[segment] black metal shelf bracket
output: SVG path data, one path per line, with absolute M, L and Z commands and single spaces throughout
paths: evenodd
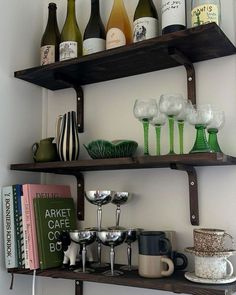
M 83 295 L 83 281 L 77 280 L 75 280 L 75 295 Z
M 183 171 L 187 172 L 188 176 L 189 188 L 189 195 L 190 215 L 190 220 L 192 225 L 199 225 L 199 216 L 198 197 L 198 191 L 197 176 L 195 168 L 191 166 L 178 164 L 171 164 L 171 169 L 174 169 Z
M 195 71 L 194 67 L 192 63 L 183 53 L 178 50 L 174 48 L 169 48 L 169 52 L 168 52 L 171 57 L 180 64 L 184 66 L 186 70 L 187 74 L 187 91 L 188 99 L 191 100 L 192 104 L 196 105 L 196 86 Z
M 66 84 L 70 87 L 74 88 L 74 89 L 76 93 L 76 104 L 77 120 L 77 124 L 79 134 L 84 132 L 84 95 L 83 90 L 81 86 L 77 85 L 78 83 L 69 77 L 64 74 L 59 73 L 55 73 L 55 78 L 57 81 L 61 81 Z
M 76 172 L 72 174 L 76 177 L 77 183 L 77 216 L 78 220 L 84 220 L 84 179 L 83 174 L 79 173 L 80 172 Z

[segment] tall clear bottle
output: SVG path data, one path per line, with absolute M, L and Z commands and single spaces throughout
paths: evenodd
M 222 24 L 221 23 L 221 5 L 220 0 L 192 0 L 191 16 L 192 22 L 192 27 L 213 22 L 214 22 L 218 25 Z
M 139 0 L 138 4 L 135 11 L 133 21 L 133 42 L 137 42 L 148 39 L 158 36 L 158 16 L 157 11 L 154 5 L 152 0 Z
M 59 51 L 60 33 L 58 28 L 57 19 L 56 13 L 57 7 L 55 3 L 49 3 L 48 8 L 48 18 L 47 25 L 41 40 L 41 47 L 40 49 L 41 53 L 41 57 L 40 64 L 43 65 L 49 64 L 59 60 Z
M 106 34 L 105 29 L 100 16 L 99 0 L 91 0 L 91 11 L 90 18 L 86 27 L 85 30 L 83 38 L 83 55 L 85 55 L 105 50 L 106 44 Z
M 75 5 L 75 0 L 68 0 L 67 7 L 67 14 L 66 18 L 65 23 L 62 30 L 60 40 L 60 61 L 78 57 L 82 55 L 82 38 L 80 30 L 78 26 L 76 18 Z
M 186 1 L 184 0 L 172 1 L 166 0 L 162 0 L 161 3 L 161 8 L 162 28 L 162 34 L 165 34 L 174 32 L 186 29 Z
M 106 45 L 106 49 L 109 49 L 129 44 L 132 42 L 132 32 L 130 22 L 124 5 L 123 0 L 114 0 L 114 1 L 111 13 L 108 22 L 107 26 Z

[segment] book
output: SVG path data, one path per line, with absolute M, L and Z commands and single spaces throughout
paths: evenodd
M 14 208 L 15 228 L 16 236 L 17 252 L 18 266 L 19 268 L 23 268 L 25 264 L 24 259 L 24 248 L 23 241 L 24 243 L 23 237 L 23 233 L 22 214 L 21 202 L 22 190 L 22 185 L 20 184 L 14 184 L 16 185 L 12 185 L 13 194 Z
M 2 188 L 2 201 L 3 215 L 4 237 L 4 242 L 5 262 L 6 268 L 14 268 L 18 267 L 18 254 L 16 240 L 16 233 L 15 226 L 14 209 L 13 188 L 12 186 L 6 186 Z
M 34 211 L 33 198 L 44 198 L 67 197 L 71 197 L 70 187 L 66 185 L 55 185 L 45 184 L 47 185 L 39 184 L 23 184 L 22 188 L 23 190 L 23 196 L 22 200 L 24 203 L 25 213 L 24 211 L 25 217 L 25 222 L 26 222 L 25 226 L 27 230 L 28 240 L 29 264 L 29 268 L 32 270 L 40 268 L 39 264 L 38 247 L 37 241 L 36 228 Z
M 76 212 L 73 198 L 49 198 L 45 199 L 37 198 L 33 200 L 34 205 L 38 243 L 39 253 L 40 269 L 46 269 L 61 266 L 63 261 L 64 254 L 62 249 L 62 245 L 57 244 L 59 234 L 63 231 L 68 231 L 76 229 Z
M 21 201 L 22 216 L 23 234 L 23 245 L 24 247 L 25 269 L 29 269 L 30 268 L 29 263 L 29 256 L 28 235 L 28 231 L 26 223 L 26 217 L 25 210 L 26 212 L 25 206 L 24 197 L 22 194 Z

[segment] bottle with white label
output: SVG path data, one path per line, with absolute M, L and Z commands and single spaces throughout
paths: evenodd
M 100 16 L 99 4 L 99 0 L 91 0 L 91 13 L 90 18 L 87 25 L 85 29 L 83 40 L 83 55 L 86 55 L 105 50 L 106 44 L 106 36 L 105 29 Z
M 53 63 L 59 59 L 59 51 L 60 33 L 58 27 L 56 13 L 57 7 L 55 3 L 49 3 L 48 10 L 48 19 L 46 28 L 41 40 L 41 59 L 40 64 L 43 65 Z
M 114 0 L 114 1 L 111 13 L 108 22 L 107 26 L 106 43 L 106 49 L 109 49 L 129 44 L 132 42 L 132 34 L 130 22 L 124 5 L 123 0 Z
M 161 4 L 161 8 L 162 28 L 162 34 L 165 34 L 174 32 L 186 29 L 186 1 L 184 0 L 162 0 Z
M 76 18 L 75 5 L 75 0 L 68 0 L 67 9 L 67 14 L 66 18 L 65 23 L 62 30 L 60 40 L 60 61 L 78 57 L 82 55 L 82 38 L 81 33 L 78 26 Z
M 218 25 L 220 25 L 221 19 L 221 5 L 220 0 L 192 0 L 191 16 L 192 22 L 192 27 L 198 26 L 200 25 L 209 23 L 214 22 Z
M 158 28 L 158 16 L 157 11 L 154 5 L 152 0 L 139 0 L 138 4 L 136 8 L 133 20 L 133 42 L 137 42 L 156 37 L 158 34 L 159 29 Z

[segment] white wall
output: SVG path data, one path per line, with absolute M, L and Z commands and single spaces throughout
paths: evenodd
M 126 205 L 122 207 L 121 225 L 126 226 L 160 230 L 171 229 L 177 231 L 177 245 L 180 252 L 186 247 L 193 245 L 192 236 L 193 227 L 189 221 L 189 211 L 187 177 L 184 172 L 173 171 L 169 169 L 151 169 L 145 170 L 94 172 L 85 173 L 85 189 L 110 188 L 117 190 L 127 190 L 133 192 L 133 199 Z M 183 66 L 173 69 L 167 70 L 91 85 L 84 87 L 85 101 L 85 132 L 80 135 L 81 153 L 80 159 L 89 158 L 82 144 L 95 139 L 103 138 L 108 140 L 124 138 L 137 140 L 140 147 L 138 153 L 142 153 L 143 141 L 141 124 L 133 117 L 132 110 L 135 99 L 139 97 L 152 97 L 158 99 L 163 92 L 181 92 L 186 96 L 186 76 Z M 236 56 L 232 56 L 199 63 L 195 65 L 197 84 L 197 99 L 199 103 L 210 103 L 226 111 L 226 125 L 219 135 L 219 141 L 224 152 L 236 156 L 236 138 L 233 131 L 236 126 L 235 72 L 236 66 Z M 236 167 L 211 167 L 198 168 L 200 227 L 212 227 L 225 229 L 236 237 L 235 220 L 236 203 L 235 198 L 236 188 L 235 183 Z M 19 162 L 27 160 L 28 155 L 25 149 L 32 142 L 40 137 L 40 115 L 38 111 L 41 99 L 36 99 L 40 94 L 39 88 L 23 82 L 12 80 L 8 90 L 8 101 L 4 96 L 4 104 L 8 103 L 10 97 L 15 111 L 21 115 L 20 122 L 10 126 L 11 134 L 15 131 L 16 126 L 20 126 L 17 135 L 18 146 L 10 153 L 13 139 L 5 140 L 2 150 L 6 150 L 4 157 L 4 173 L 5 183 L 11 183 L 13 179 L 19 181 L 21 174 L 7 173 L 7 166 L 9 162 Z M 73 90 L 64 90 L 55 92 L 43 91 L 43 136 L 55 136 L 55 122 L 58 115 L 75 108 L 75 95 Z M 7 64 L 4 69 L 4 76 L 8 71 L 11 75 L 15 68 L 22 68 L 36 64 L 38 59 L 32 52 L 37 48 L 36 44 L 42 33 L 40 23 L 36 21 L 27 36 L 28 50 L 20 52 L 21 56 L 16 56 L 12 67 Z M 111 292 L 115 295 L 121 292 L 131 294 L 162 295 L 171 293 L 140 289 L 89 283 L 85 283 L 84 294 L 97 295 Z M 38 278 L 37 283 L 37 295 L 62 294 L 74 294 L 74 285 L 73 281 Z M 235 0 L 222 1 L 222 28 L 230 39 L 235 43 Z M 89 0 L 81 0 L 77 2 L 78 23 L 83 33 L 89 15 Z M 79 224 L 80 227 L 96 225 L 96 207 L 85 202 L 85 221 Z M 115 206 L 108 205 L 103 207 L 103 226 L 114 224 Z M 47 182 L 70 183 L 75 194 L 75 181 L 72 177 L 48 175 Z M 193 127 L 186 125 L 185 141 L 185 151 L 188 152 L 192 146 L 195 133 Z M 66 9 L 66 2 L 57 0 L 58 7 L 59 25 L 61 30 L 64 21 Z M 106 24 L 113 0 L 101 0 L 102 16 Z M 22 8 L 23 19 L 31 19 L 27 22 L 32 24 L 32 15 L 41 7 L 35 8 L 28 3 L 26 15 Z M 168 145 L 167 126 L 163 127 L 162 148 L 163 153 L 168 152 Z M 125 263 L 125 245 L 117 247 L 117 262 Z M 129 1 L 124 1 L 131 19 L 138 0 Z M 17 49 L 23 45 L 21 38 L 25 35 L 22 27 L 16 29 L 16 24 L 12 24 L 11 34 L 15 37 L 15 29 L 22 43 Z M 155 136 L 154 131 L 151 127 L 150 132 L 151 154 L 155 153 Z M 12 84 L 17 88 L 17 94 L 22 93 L 19 101 L 12 92 Z M 24 293 L 29 295 L 31 278 L 28 278 Z M 45 22 L 47 17 L 47 5 L 49 1 L 45 0 L 43 9 Z M 33 130 L 22 137 L 22 130 L 27 130 L 27 125 Z M 134 248 L 134 263 L 137 263 L 137 244 Z M 22 276 L 17 276 L 16 286 L 20 288 Z M 189 270 L 193 268 L 193 257 L 188 255 L 190 262 Z M 104 249 L 104 259 L 108 259 L 108 250 Z M 19 11 L 16 8 L 14 21 L 17 21 Z M 30 106 L 31 113 L 25 111 L 26 106 Z M 4 281 L 10 278 L 3 272 Z M 28 116 L 34 113 L 34 121 Z M 155 0 L 155 4 L 159 8 L 159 1 Z M 1 130 L 2 134 L 7 135 L 6 131 Z M 236 260 L 232 258 L 233 262 L 236 268 Z M 1 63 L 6 63 L 5 57 Z
M 0 60 L 0 122 L 1 120 L 0 129 L 1 144 L 0 153 L 0 186 L 9 185 L 13 183 L 31 181 L 39 181 L 39 176 L 14 172 L 9 170 L 10 163 L 28 162 L 32 162 L 31 151 L 31 147 L 32 143 L 41 138 L 42 106 L 42 89 L 21 81 L 14 78 L 14 71 L 38 64 L 39 39 L 42 29 L 42 5 L 40 0 L 34 0 L 35 5 L 30 5 L 29 0 L 16 1 L 18 0 L 1 1 L 0 20 L 1 51 Z M 12 294 L 24 295 L 31 294 L 30 287 L 32 280 L 25 276 L 16 276 L 13 291 L 9 291 L 10 281 L 10 275 L 6 273 L 4 258 L 3 242 L 2 221 L 2 210 L 0 210 L 0 232 L 1 236 L 0 243 L 0 284 L 1 288 L 0 293 L 5 295 Z

